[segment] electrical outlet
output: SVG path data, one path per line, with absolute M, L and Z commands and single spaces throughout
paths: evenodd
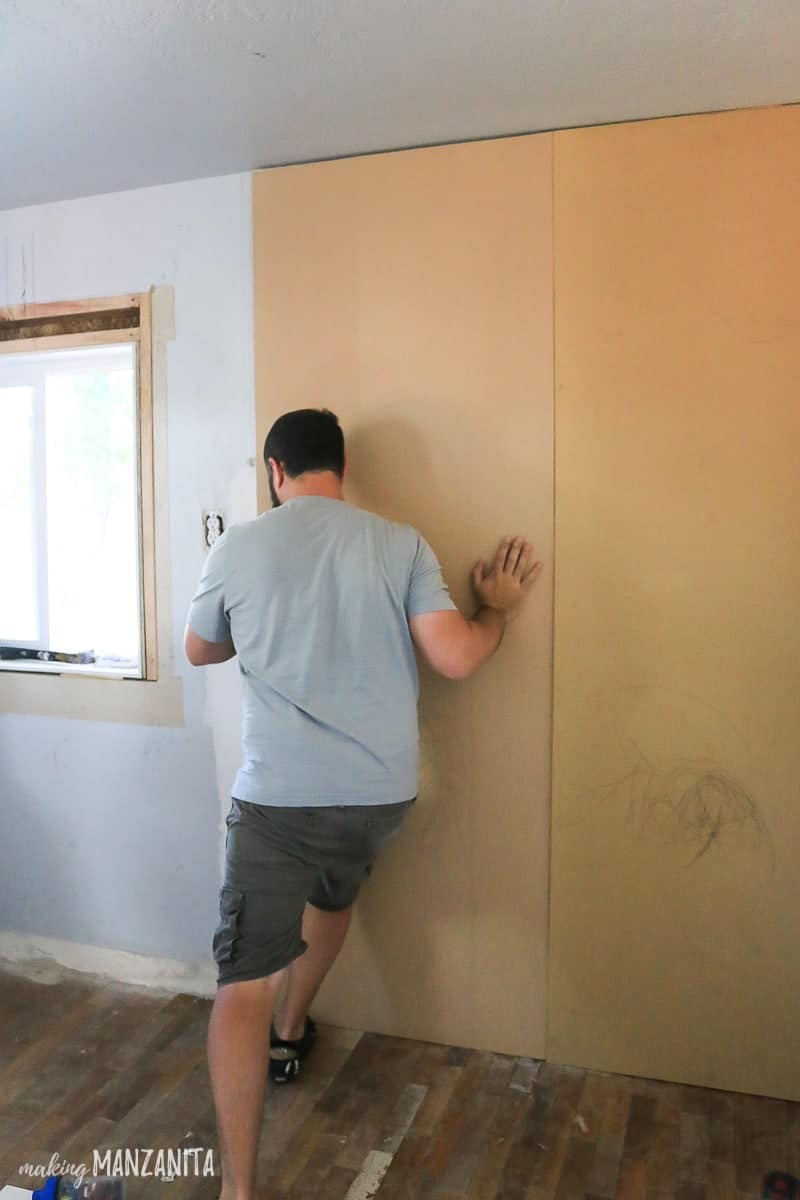
M 222 514 L 218 512 L 210 511 L 203 513 L 204 544 L 206 549 L 210 549 L 220 536 L 224 530 L 224 523 Z

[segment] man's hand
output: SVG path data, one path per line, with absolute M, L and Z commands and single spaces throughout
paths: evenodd
M 520 536 L 513 537 L 509 535 L 500 542 L 493 562 L 488 569 L 484 560 L 480 560 L 473 569 L 471 577 L 474 590 L 481 606 L 495 609 L 505 614 L 507 620 L 515 614 L 524 597 L 541 571 L 542 562 L 536 561 L 533 546 Z

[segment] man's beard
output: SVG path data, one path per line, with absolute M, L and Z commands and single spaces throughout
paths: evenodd
M 268 470 L 268 481 L 270 494 L 273 508 L 280 506 L 281 502 L 275 490 L 271 470 Z

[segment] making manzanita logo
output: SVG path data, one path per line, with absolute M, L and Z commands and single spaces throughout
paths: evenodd
M 54 1154 L 46 1165 L 25 1163 L 20 1166 L 19 1174 L 33 1178 L 40 1177 L 62 1176 L 73 1180 L 79 1189 L 88 1178 L 109 1177 L 155 1177 L 167 1182 L 184 1177 L 214 1176 L 213 1150 L 196 1147 L 175 1147 L 177 1148 L 93 1150 L 92 1169 L 85 1163 L 69 1163 Z

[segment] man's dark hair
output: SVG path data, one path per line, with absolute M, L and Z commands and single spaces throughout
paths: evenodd
M 268 459 L 272 458 L 282 464 L 288 476 L 294 478 L 308 471 L 333 471 L 342 479 L 344 472 L 344 437 L 336 415 L 328 409 L 302 409 L 286 413 L 276 420 L 266 438 L 264 448 L 264 460 L 269 475 Z

